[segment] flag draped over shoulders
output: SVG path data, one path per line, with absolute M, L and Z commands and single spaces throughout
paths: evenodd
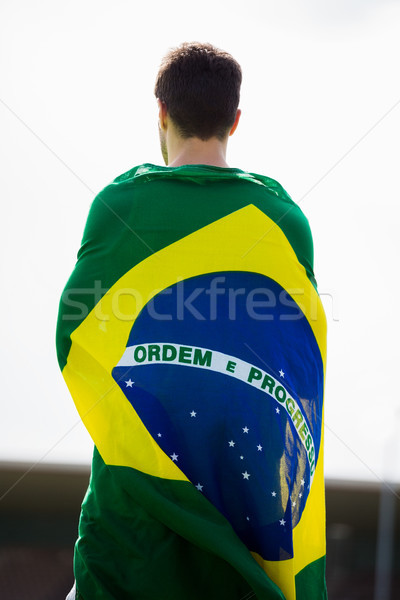
M 96 197 L 90 211 L 76 265 L 61 297 L 57 332 L 57 350 L 60 367 L 81 417 L 95 444 L 90 485 L 82 507 L 74 564 L 78 594 L 83 598 L 204 599 L 266 599 L 311 600 L 325 598 L 325 523 L 322 431 L 326 333 L 326 322 L 313 274 L 313 245 L 308 222 L 296 204 L 275 180 L 238 170 L 196 165 L 172 168 L 144 164 L 119 177 Z

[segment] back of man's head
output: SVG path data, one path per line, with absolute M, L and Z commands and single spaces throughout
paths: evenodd
M 239 102 L 242 76 L 240 65 L 230 54 L 207 43 L 185 43 L 180 46 L 171 50 L 164 58 L 157 76 L 155 87 L 155 96 L 165 103 L 169 115 L 182 138 L 196 137 L 205 140 L 216 137 L 222 140 L 229 132 L 234 123 Z

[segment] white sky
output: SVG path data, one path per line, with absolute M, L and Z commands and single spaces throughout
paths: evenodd
M 399 393 L 394 379 L 398 368 L 399 232 L 400 80 L 398 76 L 400 49 L 400 2 L 395 0 L 255 0 L 223 2 L 204 0 L 196 5 L 181 1 L 139 3 L 119 0 L 78 2 L 3 0 L 0 7 L 0 81 L 1 295 L 1 381 L 0 460 L 11 460 L 89 463 L 93 446 L 78 416 L 57 366 L 54 339 L 59 297 L 73 266 L 89 207 L 94 195 L 116 176 L 142 161 L 162 164 L 158 143 L 156 106 L 152 90 L 159 63 L 168 48 L 186 40 L 209 41 L 231 52 L 243 66 L 242 107 L 241 123 L 230 143 L 228 164 L 276 178 L 305 211 L 313 231 L 315 247 L 315 271 L 327 313 L 329 332 L 326 414 L 326 476 L 363 479 L 400 478 L 396 430 L 400 428 Z

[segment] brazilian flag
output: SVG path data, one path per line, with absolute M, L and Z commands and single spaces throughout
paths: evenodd
M 74 559 L 78 597 L 87 600 L 135 599 L 142 600 L 231 600 L 266 599 L 313 600 L 325 598 L 325 520 L 323 466 L 323 399 L 326 341 L 326 322 L 313 274 L 313 247 L 309 225 L 302 212 L 275 180 L 235 169 L 196 165 L 172 168 L 143 164 L 118 177 L 96 197 L 91 207 L 77 261 L 61 298 L 57 332 L 57 346 L 59 365 L 80 415 L 95 444 L 89 489 L 83 502 Z

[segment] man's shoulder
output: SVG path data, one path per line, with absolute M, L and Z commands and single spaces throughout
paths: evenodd
M 277 194 L 281 195 L 285 197 L 290 198 L 286 191 L 280 183 L 276 180 L 268 176 L 261 174 L 252 172 L 248 172 L 244 171 L 245 175 L 251 180 L 253 180 L 269 190 Z
M 133 183 L 140 174 L 147 170 L 147 164 L 141 164 L 133 167 L 114 178 L 104 189 L 107 190 L 117 185 Z
M 274 220 L 279 219 L 280 223 L 283 219 L 298 222 L 299 226 L 308 227 L 308 221 L 299 205 L 292 198 L 283 186 L 276 180 L 270 177 L 256 173 L 246 173 L 246 178 L 255 182 L 262 188 L 262 192 L 257 194 L 259 202 L 258 207 L 270 214 Z

